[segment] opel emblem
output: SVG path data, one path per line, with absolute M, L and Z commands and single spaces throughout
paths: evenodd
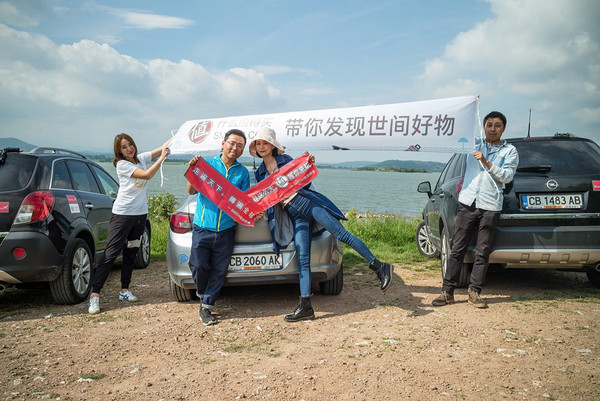
M 548 180 L 546 184 L 547 188 L 551 190 L 556 190 L 559 186 L 558 182 L 554 180 Z

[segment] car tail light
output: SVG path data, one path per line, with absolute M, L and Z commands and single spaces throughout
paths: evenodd
M 457 182 L 456 185 L 456 197 L 458 198 L 460 191 L 462 188 L 463 183 L 464 179 L 464 177 L 460 177 Z
M 46 219 L 53 209 L 55 199 L 51 192 L 43 191 L 38 192 L 34 192 L 28 195 L 23 201 L 19 209 L 15 218 L 14 224 L 25 224 L 37 222 Z
M 192 228 L 193 214 L 187 213 L 177 212 L 171 215 L 170 222 L 170 228 L 173 232 L 181 234 L 191 231 Z
M 13 248 L 12 254 L 15 259 L 20 260 L 24 258 L 25 258 L 26 254 L 27 254 L 25 250 L 26 249 L 20 248 L 22 247 L 18 247 L 14 249 Z

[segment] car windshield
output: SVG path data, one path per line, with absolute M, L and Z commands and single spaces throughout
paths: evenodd
M 586 141 L 576 140 L 532 140 L 530 141 L 520 141 L 513 143 L 519 153 L 520 162 L 517 171 L 520 173 L 546 173 L 551 172 L 555 174 L 566 175 L 597 174 L 600 163 L 600 148 L 592 143 Z
M 0 192 L 18 190 L 24 188 L 29 181 L 33 173 L 37 158 L 25 156 L 10 152 L 6 153 L 2 152 L 0 156 L 5 161 L 0 164 Z

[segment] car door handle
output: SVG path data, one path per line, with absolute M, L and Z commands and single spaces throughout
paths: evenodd
M 92 210 L 94 207 L 92 203 L 88 203 L 84 205 L 86 206 L 85 207 L 90 210 Z

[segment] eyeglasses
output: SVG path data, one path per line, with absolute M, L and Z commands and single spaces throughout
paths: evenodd
M 235 149 L 243 149 L 245 145 L 245 144 L 232 141 L 224 141 L 230 146 Z

